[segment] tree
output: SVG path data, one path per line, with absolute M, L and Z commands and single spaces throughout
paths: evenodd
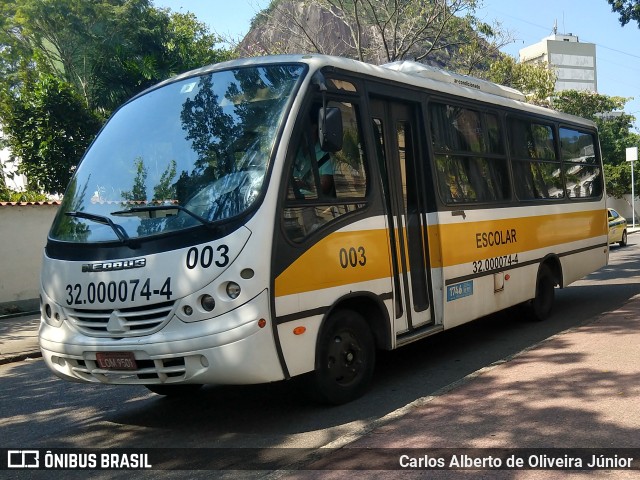
M 37 77 L 29 76 L 20 91 L 12 90 L 3 92 L 0 104 L 0 117 L 7 134 L 7 143 L 13 154 L 21 159 L 18 170 L 27 176 L 29 190 L 62 193 L 70 179 L 73 171 L 101 123 L 99 119 L 84 108 L 83 101 L 75 92 L 71 86 L 50 74 L 43 74 Z
M 3 0 L 0 9 L 0 119 L 14 156 L 20 157 L 31 187 L 43 189 L 50 193 L 61 192 L 68 181 L 70 173 L 101 124 L 117 106 L 146 88 L 179 72 L 228 59 L 230 51 L 214 48 L 219 39 L 190 13 L 182 14 L 153 8 L 149 0 Z
M 478 21 L 473 15 L 477 4 L 476 0 L 274 0 L 266 9 L 259 13 L 252 25 L 251 31 L 239 47 L 243 54 L 300 53 L 315 53 L 339 55 L 376 64 L 408 59 L 457 68 L 456 59 L 473 58 L 476 65 L 480 56 L 471 56 L 471 49 L 484 51 L 483 62 L 487 62 L 487 51 L 497 52 L 498 48 L 492 48 L 480 35 L 490 39 L 495 33 L 491 27 Z M 473 68 L 469 62 L 462 69 L 468 71 Z
M 624 26 L 632 20 L 638 21 L 638 26 L 640 29 L 640 0 L 607 0 L 612 7 L 613 12 L 619 13 L 619 20 L 621 25 Z
M 494 61 L 491 65 L 487 76 L 489 80 L 499 84 L 517 89 L 527 96 L 528 101 L 540 105 L 549 106 L 550 98 L 554 92 L 556 77 L 555 73 L 543 63 L 517 63 L 514 58 L 508 55 L 504 55 L 499 59 Z
M 631 193 L 631 167 L 628 161 L 618 165 L 604 164 L 604 172 L 606 183 L 607 194 L 617 198 L 623 198 L 624 195 Z M 640 191 L 640 178 L 635 174 L 635 185 L 634 187 L 636 192 Z
M 588 91 L 568 90 L 564 90 L 556 94 L 553 100 L 553 104 L 554 108 L 563 112 L 571 114 L 585 118 L 594 119 L 600 114 L 604 114 L 623 109 L 625 104 L 629 99 L 623 97 L 613 96 L 609 96 Z
M 3 57 L 19 52 L 24 57 L 30 56 L 40 66 L 74 87 L 90 110 L 102 110 L 107 114 L 123 102 L 143 89 L 177 73 L 228 58 L 228 52 L 213 47 L 220 39 L 209 32 L 207 27 L 198 21 L 192 13 L 182 14 L 154 8 L 149 0 L 6 0 L 2 12 L 7 15 L 2 24 L 3 34 L 0 39 L 7 47 Z

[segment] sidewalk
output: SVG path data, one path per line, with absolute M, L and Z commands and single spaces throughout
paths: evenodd
M 14 316 L 6 318 L 0 318 L 0 365 L 23 360 L 27 358 L 36 358 L 41 356 L 38 344 L 38 329 L 40 321 L 40 315 L 38 313 L 21 316 Z

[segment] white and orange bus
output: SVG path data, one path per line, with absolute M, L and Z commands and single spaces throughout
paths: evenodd
M 52 372 L 68 380 L 109 384 L 140 384 L 161 395 L 185 394 L 204 384 L 248 384 L 279 381 L 307 373 L 312 390 L 325 402 L 342 403 L 360 396 L 371 382 L 377 350 L 390 350 L 509 307 L 524 303 L 537 321 L 550 316 L 556 287 L 563 287 L 608 263 L 607 219 L 598 132 L 592 122 L 529 104 L 514 90 L 410 62 L 373 66 L 342 58 L 302 55 L 233 60 L 180 75 L 143 92 L 117 110 L 88 149 L 68 187 L 45 248 L 41 281 L 42 317 L 39 346 Z

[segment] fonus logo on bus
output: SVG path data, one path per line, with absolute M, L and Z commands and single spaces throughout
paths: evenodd
M 139 258 L 137 259 L 109 262 L 102 262 L 86 264 L 82 264 L 82 272 L 93 272 L 114 271 L 138 268 L 146 267 L 146 258 Z

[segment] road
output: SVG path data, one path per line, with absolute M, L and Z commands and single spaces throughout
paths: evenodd
M 356 433 L 372 421 L 423 397 L 428 396 L 478 370 L 517 353 L 555 334 L 588 321 L 599 314 L 616 308 L 640 291 L 640 248 L 633 235 L 627 248 L 611 247 L 610 265 L 565 289 L 557 291 L 555 310 L 547 322 L 532 323 L 521 318 L 519 309 L 511 309 L 397 350 L 380 354 L 372 389 L 365 397 L 344 406 L 326 408 L 305 400 L 300 381 L 255 386 L 207 387 L 192 399 L 169 399 L 150 393 L 143 387 L 89 385 L 64 382 L 51 375 L 41 359 L 0 366 L 0 448 L 109 448 L 122 447 L 141 448 L 182 447 L 186 448 L 293 447 L 318 448 L 347 435 Z

